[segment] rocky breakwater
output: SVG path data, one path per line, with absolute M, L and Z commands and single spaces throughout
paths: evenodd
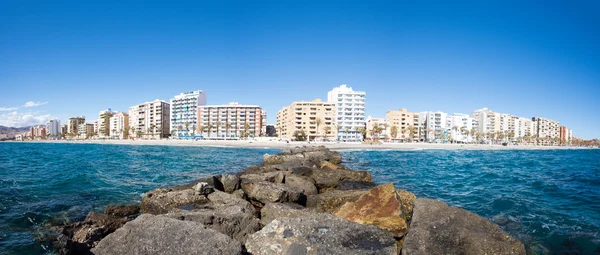
M 341 155 L 324 147 L 299 147 L 276 154 L 264 156 L 263 165 L 249 167 L 234 175 L 226 174 L 202 178 L 188 185 L 153 190 L 145 194 L 139 206 L 112 207 L 103 214 L 90 214 L 87 219 L 64 227 L 58 242 L 59 252 L 65 254 L 250 254 L 491 254 L 525 254 L 524 245 L 491 222 L 465 210 L 449 206 L 440 201 L 416 198 L 411 192 L 397 189 L 392 184 L 374 185 L 370 172 L 349 169 L 343 166 Z

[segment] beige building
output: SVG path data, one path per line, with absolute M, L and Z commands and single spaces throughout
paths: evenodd
M 369 139 L 385 139 L 389 138 L 389 122 L 384 118 L 374 118 L 370 116 L 368 116 L 366 123 L 366 138 Z M 374 129 L 374 127 L 379 127 L 381 131 L 381 132 L 377 133 Z
M 312 101 L 305 101 L 295 102 L 288 106 L 281 109 L 278 113 L 276 121 L 276 129 L 278 136 L 287 139 L 295 139 L 294 135 L 296 131 L 304 131 L 308 140 L 321 139 L 335 139 L 337 131 L 336 128 L 336 115 L 337 117 L 336 103 L 322 102 L 319 98 Z M 319 125 L 316 124 L 320 121 Z
M 78 134 L 79 130 L 79 125 L 85 124 L 85 117 L 83 116 L 76 116 L 68 119 L 67 126 L 67 133 L 70 134 Z
M 411 136 L 411 128 L 413 129 L 412 136 L 412 141 L 418 141 L 421 139 L 420 132 L 423 126 L 420 121 L 418 112 L 408 112 L 406 108 L 402 108 L 398 110 L 390 110 L 386 112 L 386 118 L 389 123 L 388 132 L 390 135 L 390 139 L 404 141 L 410 140 Z M 391 130 L 394 125 L 397 129 L 396 137 L 392 137 Z
M 170 124 L 170 105 L 166 101 L 157 99 L 151 102 L 147 102 L 130 107 L 129 112 L 129 131 L 130 137 L 143 138 L 165 138 L 169 136 L 171 132 L 169 122 Z
M 113 114 L 109 121 L 110 135 L 110 137 L 120 139 L 127 139 L 129 136 L 130 131 L 131 131 L 129 127 L 129 116 L 127 113 L 119 112 L 118 112 Z
M 85 123 L 78 125 L 78 132 L 77 132 L 79 140 L 80 139 L 86 139 L 92 136 L 94 131 L 94 125 L 92 124 L 88 124 Z
M 99 116 L 97 122 L 95 123 L 94 132 L 96 132 L 99 137 L 107 137 L 111 136 L 110 123 L 110 119 L 115 113 L 109 108 L 110 109 L 104 110 L 99 112 Z
M 196 134 L 203 136 L 205 138 L 216 138 L 223 139 L 228 138 L 251 137 L 256 137 L 262 135 L 263 126 L 266 126 L 266 116 L 261 107 L 254 105 L 242 105 L 238 103 L 228 103 L 230 104 L 220 105 L 198 106 L 198 127 L 196 127 Z
M 560 128 L 559 122 L 543 118 L 536 117 L 532 117 L 532 121 L 536 123 L 536 130 L 534 130 L 534 136 L 535 134 L 538 138 L 547 139 L 556 139 L 560 138 Z M 549 140 L 545 142 L 550 142 L 550 140 Z

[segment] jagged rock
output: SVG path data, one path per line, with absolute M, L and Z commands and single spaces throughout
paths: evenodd
M 106 236 L 112 233 L 125 224 L 129 220 L 125 217 L 120 217 L 120 218 L 100 213 L 90 212 L 83 221 L 73 223 L 63 227 L 61 232 L 53 243 L 57 250 L 61 254 L 84 254 L 89 253 L 89 250 L 97 245 L 100 240 Z
M 396 192 L 402 203 L 402 210 L 404 213 L 405 219 L 408 223 L 412 218 L 414 203 L 416 199 L 416 196 L 412 193 L 405 190 L 396 190 Z
M 194 190 L 200 195 L 206 196 L 213 192 L 214 192 L 214 188 L 207 183 L 205 182 L 200 182 L 193 186 L 193 190 Z
M 374 226 L 358 224 L 326 214 L 317 214 L 298 218 L 283 218 L 274 220 L 259 231 L 251 235 L 246 242 L 246 247 L 249 253 L 256 255 L 271 254 L 326 254 L 337 255 L 360 254 L 397 254 L 396 242 L 391 234 Z
M 403 255 L 417 254 L 525 254 L 525 249 L 523 244 L 502 230 L 496 225 L 485 219 L 475 214 L 459 208 L 449 206 L 440 201 L 429 199 L 415 199 L 413 214 L 409 231 L 404 238 L 404 243 L 402 251 Z
M 220 181 L 223 187 L 223 191 L 228 193 L 232 193 L 236 190 L 240 189 L 240 180 L 238 176 L 228 174 L 224 174 L 220 176 Z
M 320 161 L 319 168 L 322 169 L 326 168 L 333 169 L 341 169 L 341 166 L 334 164 L 328 161 L 322 161 L 321 163 Z
M 268 154 L 263 156 L 263 163 L 265 166 L 269 165 L 273 165 L 280 164 L 285 162 L 289 162 L 300 161 L 305 160 L 304 155 L 300 154 L 286 155 L 270 155 Z
M 318 171 L 313 170 L 312 174 L 310 176 L 315 182 L 316 187 L 321 191 L 322 190 L 334 189 L 339 185 L 342 180 L 353 181 L 360 181 L 371 182 L 372 180 L 371 174 L 367 171 L 348 170 L 340 169 L 329 169 L 325 169 L 317 170 Z
M 314 208 L 306 208 L 300 205 L 293 203 L 268 203 L 260 210 L 261 218 L 260 223 L 263 225 L 267 225 L 272 221 L 276 219 L 285 218 L 295 218 L 312 215 L 317 213 Z
M 241 243 L 217 231 L 207 228 L 199 223 L 191 221 L 185 221 L 159 216 L 144 214 L 134 220 L 126 224 L 121 228 L 103 239 L 92 251 L 95 255 L 130 254 L 143 254 L 147 255 L 156 254 L 241 254 L 242 248 Z
M 312 208 L 316 208 L 320 212 L 325 212 L 332 213 L 347 202 L 351 202 L 355 201 L 362 195 L 367 192 L 363 190 L 350 190 L 346 191 L 338 190 L 333 190 L 321 194 L 313 195 L 308 196 L 306 206 Z
M 302 204 L 306 204 L 306 197 L 301 189 L 280 184 L 273 183 L 264 181 L 243 181 L 241 187 L 242 185 L 242 190 L 246 193 L 249 199 L 257 201 L 263 204 L 267 203 L 282 202 L 292 202 Z
M 242 199 L 246 199 L 246 196 L 243 190 L 239 189 L 231 193 L 231 194 L 236 196 L 238 198 Z
M 319 193 L 316 187 L 313 182 L 303 177 L 291 174 L 286 174 L 284 180 L 284 184 L 291 187 L 295 187 L 301 189 L 306 196 L 311 195 Z
M 207 196 L 209 201 L 212 206 L 238 206 L 242 208 L 246 211 L 250 212 L 250 214 L 255 214 L 255 209 L 249 202 L 242 198 L 238 197 L 238 195 L 232 194 L 227 193 L 219 191 L 215 191 Z
M 197 204 L 204 204 L 209 202 L 206 196 L 198 194 L 195 190 L 191 189 L 180 190 L 164 189 L 156 189 L 145 194 L 141 201 L 141 213 L 158 214 L 163 214 L 168 212 L 169 210 L 183 206 L 189 206 Z
M 374 225 L 393 234 L 398 239 L 405 235 L 408 227 L 405 214 L 410 212 L 403 212 L 402 203 L 392 183 L 382 185 L 378 186 L 361 195 L 359 199 L 353 202 L 347 203 L 338 209 L 334 214 L 335 216 L 349 220 L 357 223 Z
M 335 165 L 337 165 L 341 164 L 342 160 L 342 155 L 337 152 L 328 150 L 315 151 L 311 152 L 304 152 L 303 154 L 305 159 L 306 159 L 314 163 L 319 164 L 324 161 L 329 162 Z
M 193 187 L 199 183 L 204 182 L 218 190 L 224 191 L 221 185 L 219 180 L 221 176 L 222 175 L 215 175 L 213 176 L 208 176 L 197 179 L 191 183 L 183 185 L 173 187 L 169 188 L 174 191 L 180 190 L 193 189 Z
M 116 206 L 107 206 L 104 211 L 105 214 L 117 217 L 126 217 L 135 216 L 139 214 L 140 212 L 140 206 L 138 205 L 118 205 Z
M 239 206 L 222 206 L 215 209 L 204 209 L 189 211 L 185 211 L 181 210 L 177 212 L 165 214 L 164 216 L 181 220 L 192 221 L 200 223 L 210 228 L 226 235 L 244 244 L 249 235 L 259 230 L 260 228 L 259 220 L 253 216 L 254 211 L 249 211 Z
M 276 171 L 277 172 L 271 172 L 252 174 L 246 174 L 242 175 L 239 177 L 242 183 L 243 182 L 251 180 L 260 181 L 265 181 L 275 183 L 281 183 L 283 182 L 285 177 L 285 173 Z
M 377 185 L 376 184 L 370 181 L 358 181 L 342 180 L 335 189 L 342 190 L 367 190 L 375 187 Z

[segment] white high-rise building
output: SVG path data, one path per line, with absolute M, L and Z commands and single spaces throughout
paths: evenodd
M 170 106 L 168 102 L 157 99 L 151 102 L 147 102 L 129 107 L 129 129 L 130 127 L 129 137 L 146 138 L 152 137 L 155 138 L 167 138 L 172 132 L 169 123 Z
M 186 135 L 194 134 L 198 125 L 197 119 L 198 115 L 198 111 L 197 110 L 198 106 L 206 106 L 206 93 L 200 90 L 187 92 L 175 96 L 174 98 L 170 100 L 170 127 L 173 129 L 177 129 L 179 134 L 188 134 Z
M 100 111 L 97 123 L 94 123 L 94 132 L 97 132 L 98 137 L 109 137 L 110 135 L 110 119 L 116 112 L 112 111 L 109 107 L 107 110 Z
M 55 119 L 51 119 L 53 120 L 49 120 L 46 124 L 46 133 L 53 137 L 59 136 L 61 134 L 60 121 Z
M 426 112 L 421 112 L 419 115 L 419 122 L 423 123 L 424 128 L 425 140 L 431 142 L 438 139 L 442 139 L 443 137 L 448 135 L 448 128 L 447 113 L 439 111 L 433 112 L 428 111 Z
M 448 132 L 454 141 L 467 143 L 471 141 L 471 137 L 470 132 L 473 127 L 473 118 L 467 114 L 455 113 L 453 115 L 448 117 L 449 121 L 447 128 L 449 129 Z
M 335 88 L 328 92 L 328 103 L 335 103 L 337 107 L 337 127 L 338 129 L 337 134 L 339 141 L 361 141 L 362 137 L 360 129 L 365 128 L 366 119 L 365 118 L 365 102 L 366 92 L 362 91 L 355 91 L 350 87 L 345 84 Z
M 118 113 L 113 114 L 109 121 L 110 125 L 109 124 L 110 130 L 110 137 L 115 138 L 121 139 L 125 139 L 129 137 L 129 134 L 131 131 L 129 127 L 129 115 L 126 113 L 120 112 L 116 112 Z

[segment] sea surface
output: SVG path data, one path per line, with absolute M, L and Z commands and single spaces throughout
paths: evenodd
M 502 150 L 496 151 L 428 150 L 390 151 L 342 151 L 345 164 L 353 169 L 370 170 L 377 183 L 394 182 L 396 187 L 411 191 L 419 197 L 436 198 L 449 204 L 467 209 L 491 220 L 525 243 L 529 250 L 554 254 L 597 254 L 600 250 L 600 150 Z M 260 163 L 265 153 L 278 153 L 277 149 L 160 146 L 30 143 L 0 143 L 0 254 L 52 254 L 51 247 L 45 242 L 38 242 L 35 238 L 42 235 L 44 226 L 55 223 L 80 220 L 90 211 L 101 211 L 107 205 L 139 202 L 143 193 L 154 188 L 187 183 L 207 175 L 237 172 L 248 166 Z

